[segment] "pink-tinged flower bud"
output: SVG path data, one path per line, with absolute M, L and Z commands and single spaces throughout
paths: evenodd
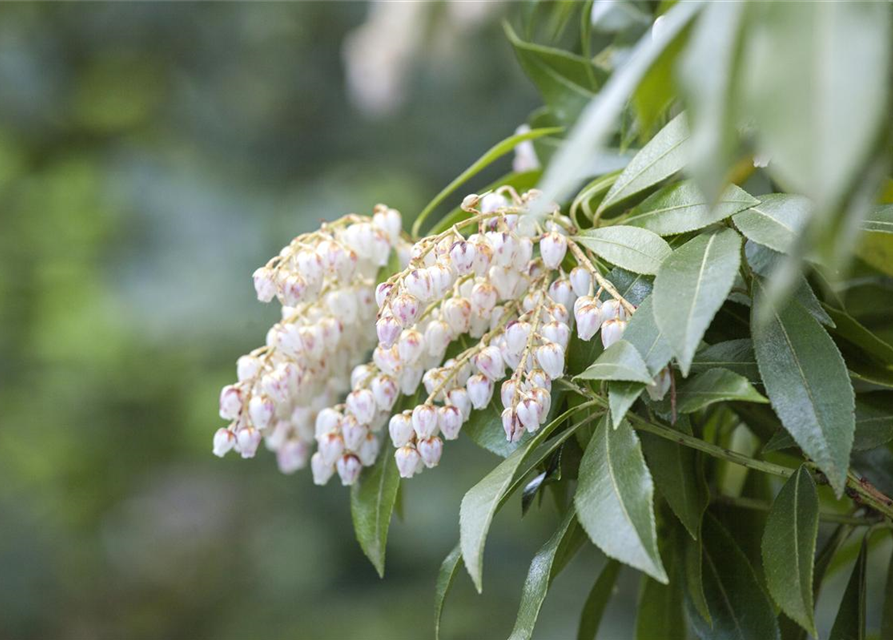
M 457 336 L 466 333 L 470 327 L 470 322 L 472 311 L 471 303 L 466 298 L 450 298 L 443 303 L 441 307 L 441 312 L 444 319 L 450 328 L 452 335 Z
M 334 464 L 327 464 L 324 460 L 320 452 L 316 452 L 311 458 L 310 462 L 313 479 L 314 484 L 320 486 L 325 485 L 335 472 L 335 468 Z
M 286 420 L 277 420 L 273 426 L 265 431 L 263 439 L 267 449 L 271 451 L 277 451 L 288 438 L 292 431 L 292 426 L 290 422 Z
M 275 412 L 275 406 L 271 399 L 267 397 L 254 395 L 249 402 L 249 416 L 254 426 L 259 429 L 265 429 L 271 422 Z
M 254 285 L 258 299 L 262 302 L 270 302 L 276 295 L 277 291 L 277 287 L 275 279 L 275 272 L 271 269 L 267 267 L 260 267 L 253 274 Z
M 439 388 L 446 378 L 446 371 L 442 368 L 432 368 L 424 373 L 422 380 L 426 391 L 429 395 L 433 394 L 435 390 Z
M 324 350 L 333 352 L 337 350 L 343 331 L 342 321 L 330 316 L 322 318 L 319 322 L 319 326 L 323 336 Z
M 325 346 L 321 328 L 315 325 L 300 327 L 299 332 L 304 352 L 307 357 L 313 361 L 317 361 L 321 359 L 323 355 Z
M 479 371 L 493 381 L 501 379 L 505 373 L 505 365 L 503 361 L 502 356 L 498 348 L 492 346 L 488 346 L 479 352 L 474 358 L 475 365 Z
M 548 391 L 551 389 L 551 380 L 542 369 L 537 368 L 530 371 L 527 377 L 527 380 L 532 387 L 541 387 Z
M 300 332 L 300 327 L 294 324 L 288 323 L 284 324 L 277 324 L 271 329 L 272 339 L 272 345 L 269 333 L 267 341 L 268 345 L 275 347 L 286 355 L 293 357 L 297 357 L 302 355 L 304 350 Z
M 443 447 L 443 441 L 438 437 L 432 437 L 420 441 L 417 446 L 423 464 L 428 468 L 432 468 L 437 466 L 441 458 Z
M 461 411 L 458 407 L 451 405 L 446 405 L 438 408 L 438 427 L 445 440 L 455 440 L 458 436 L 463 423 L 463 416 Z
M 239 358 L 237 362 L 237 375 L 239 382 L 243 382 L 254 379 L 260 372 L 262 368 L 262 363 L 261 359 L 250 355 L 244 355 Z
M 434 436 L 437 432 L 437 410 L 433 405 L 423 404 L 415 407 L 412 412 L 412 423 L 414 431 L 419 439 L 424 439 Z
M 469 194 L 464 197 L 462 202 L 460 206 L 463 210 L 467 210 L 473 208 L 478 204 L 480 200 L 480 196 L 476 194 Z
M 379 342 L 385 347 L 391 347 L 397 340 L 402 330 L 401 324 L 391 315 L 383 315 L 376 323 L 376 331 Z
M 373 362 L 380 370 L 389 375 L 394 376 L 398 376 L 401 371 L 401 363 L 396 345 L 386 349 L 382 346 L 376 347 L 373 352 Z
M 469 242 L 475 247 L 475 254 L 473 268 L 475 275 L 479 277 L 484 276 L 488 271 L 491 265 L 494 250 L 492 245 L 485 237 L 478 234 L 474 234 L 469 238 Z
M 513 267 L 518 270 L 522 270 L 526 269 L 528 264 L 532 258 L 533 252 L 533 241 L 528 237 L 522 237 L 517 240 L 513 257 L 512 264 Z
M 378 284 L 375 291 L 375 298 L 378 308 L 381 309 L 386 301 L 389 295 L 394 288 L 394 285 L 388 282 L 383 282 Z
M 355 291 L 346 289 L 339 289 L 330 292 L 326 295 L 325 300 L 326 305 L 331 315 L 336 316 L 346 325 L 354 324 L 358 316 L 358 303 Z
M 371 379 L 371 378 L 375 373 L 375 368 L 371 367 L 367 364 L 362 364 L 352 368 L 350 379 L 350 387 L 355 388 L 365 386 Z
M 425 343 L 427 346 L 427 353 L 432 356 L 438 357 L 442 357 L 446 350 L 451 340 L 451 330 L 448 324 L 440 320 L 435 320 L 430 322 L 425 330 Z
M 371 422 L 375 414 L 377 408 L 372 390 L 366 389 L 362 389 L 354 391 L 347 395 L 345 402 L 347 411 L 355 416 L 357 421 L 363 424 L 367 424 Z
M 402 221 L 400 213 L 397 210 L 380 205 L 373 215 L 372 224 L 377 228 L 385 233 L 390 244 L 396 244 L 399 240 L 402 229 Z
M 532 326 L 528 322 L 522 321 L 512 321 L 506 328 L 505 333 L 506 345 L 508 350 L 519 355 L 522 354 L 528 343 Z
M 292 439 L 285 441 L 277 451 L 277 464 L 281 473 L 290 475 L 305 467 L 310 456 L 310 449 L 307 443 L 301 440 Z
M 404 366 L 400 372 L 398 380 L 401 390 L 404 395 L 412 395 L 418 387 L 425 369 L 420 364 L 410 366 Z
M 603 345 L 606 349 L 617 342 L 621 340 L 627 324 L 626 320 L 612 319 L 604 322 L 601 328 L 601 337 Z
M 564 259 L 567 249 L 567 238 L 563 235 L 554 231 L 545 235 L 540 241 L 540 248 L 542 259 L 547 268 L 553 269 L 557 268 Z
M 410 478 L 418 472 L 422 464 L 421 456 L 414 446 L 408 444 L 397 449 L 394 455 L 399 474 L 401 478 Z
M 425 269 L 417 269 L 412 271 L 404 278 L 403 283 L 406 290 L 413 296 L 423 302 L 429 302 L 434 296 L 434 285 L 432 281 L 431 274 Z
M 602 317 L 600 309 L 596 304 L 592 303 L 578 308 L 575 313 L 577 332 L 581 340 L 588 341 L 598 332 L 602 324 Z
M 553 342 L 548 342 L 536 348 L 536 359 L 540 366 L 552 380 L 562 377 L 565 363 L 565 355 L 564 350 L 560 345 Z
M 566 308 L 563 304 L 557 303 L 550 305 L 545 308 L 547 318 L 546 319 L 550 321 L 555 321 L 566 324 L 569 324 L 570 316 Z
M 662 400 L 671 387 L 672 374 L 669 368 L 665 367 L 655 377 L 652 383 L 645 387 L 650 398 L 656 402 Z
M 511 377 L 501 384 L 500 397 L 501 401 L 504 408 L 509 408 L 513 407 L 516 390 L 516 386 L 515 382 Z
M 401 334 L 397 344 L 400 357 L 402 362 L 406 364 L 412 364 L 416 362 L 424 352 L 425 346 L 423 335 L 418 330 L 412 329 L 405 329 Z
M 466 389 L 461 387 L 459 388 L 454 388 L 447 393 L 447 402 L 451 405 L 456 407 L 461 411 L 463 422 L 469 418 L 472 407 L 468 393 Z
M 491 213 L 495 212 L 499 209 L 504 208 L 509 206 L 509 202 L 503 195 L 496 193 L 489 193 L 481 198 L 480 201 L 479 210 L 483 213 Z
M 542 335 L 549 340 L 558 344 L 566 351 L 568 344 L 570 337 L 570 330 L 567 324 L 557 321 L 553 321 L 546 324 L 542 327 Z
M 489 314 L 495 306 L 498 300 L 498 293 L 494 286 L 484 280 L 475 284 L 471 292 L 471 303 L 473 312 L 478 315 L 484 316 Z
M 543 293 L 539 290 L 529 292 L 525 295 L 522 301 L 522 309 L 526 312 L 532 312 L 538 307 L 543 300 Z
M 493 231 L 485 233 L 485 236 L 493 248 L 493 252 L 492 263 L 497 266 L 510 267 L 513 259 L 516 244 L 515 239 L 511 234 L 503 232 Z
M 604 321 L 615 319 L 624 320 L 626 319 L 626 313 L 618 300 L 610 299 L 603 302 L 601 306 L 602 317 Z
M 315 251 L 303 250 L 298 253 L 295 258 L 295 262 L 297 269 L 301 276 L 311 286 L 320 284 L 323 278 L 325 268 L 321 257 Z
M 524 428 L 515 410 L 508 408 L 503 411 L 501 415 L 504 431 L 506 435 L 506 439 L 510 442 L 515 442 L 519 440 L 523 434 Z
M 399 394 L 399 390 L 397 385 L 393 378 L 384 374 L 380 374 L 371 380 L 371 390 L 377 406 L 379 410 L 390 411 L 394 405 Z
M 457 241 L 452 246 L 449 253 L 451 265 L 455 270 L 458 275 L 466 275 L 472 271 L 474 264 L 476 251 L 474 245 L 465 241 Z
M 348 454 L 338 459 L 337 464 L 337 470 L 343 486 L 349 486 L 354 484 L 358 478 L 362 469 L 362 464 L 357 456 Z
M 335 432 L 339 430 L 342 419 L 342 415 L 336 410 L 330 408 L 326 408 L 318 412 L 315 423 L 315 435 L 318 437 L 331 432 Z
M 232 385 L 227 385 L 221 390 L 219 404 L 219 414 L 222 419 L 233 420 L 238 418 L 241 413 L 243 400 L 242 399 L 242 393 L 239 387 Z
M 344 453 L 344 442 L 342 436 L 338 433 L 331 432 L 317 438 L 318 446 L 318 453 L 322 455 L 323 460 L 326 464 L 331 465 Z
M 571 271 L 569 276 L 571 285 L 575 294 L 579 297 L 592 295 L 592 275 L 586 268 L 577 266 Z
M 379 440 L 372 434 L 368 433 L 357 454 L 363 466 L 371 466 L 375 461 L 378 455 L 380 447 Z
M 414 430 L 412 425 L 411 414 L 408 410 L 398 414 L 391 417 L 389 424 L 389 434 L 395 449 L 410 443 L 414 435 Z
M 547 419 L 551 406 L 551 396 L 548 390 L 543 387 L 536 386 L 530 391 L 530 395 L 539 403 L 542 408 L 540 419 L 540 425 Z
M 521 279 L 521 274 L 515 269 L 498 266 L 490 267 L 489 274 L 490 281 L 496 290 L 500 298 L 507 300 L 515 297 L 515 292 Z
M 427 269 L 431 276 L 432 283 L 434 290 L 434 298 L 440 298 L 446 291 L 450 289 L 455 281 L 455 276 L 453 272 L 450 268 L 439 264 L 435 264 Z
M 368 431 L 366 424 L 361 422 L 349 414 L 342 422 L 342 426 L 341 430 L 345 451 L 357 452 L 364 439 Z
M 549 297 L 556 302 L 561 304 L 567 309 L 572 308 L 577 296 L 572 289 L 569 280 L 562 278 L 554 281 L 549 288 Z
M 308 289 L 306 281 L 300 276 L 296 274 L 291 274 L 284 277 L 280 278 L 278 285 L 278 296 L 280 301 L 283 305 L 293 307 L 298 305 L 303 300 Z
M 419 316 L 422 310 L 421 304 L 418 298 L 408 293 L 402 293 L 395 298 L 391 303 L 390 308 L 394 317 L 403 328 L 411 326 Z
M 601 304 L 596 298 L 586 295 L 588 296 L 582 296 L 576 299 L 573 306 L 575 317 L 579 309 L 586 306 L 592 305 L 596 305 L 600 309 Z
M 482 337 L 487 331 L 490 325 L 489 315 L 480 315 L 475 312 L 471 317 L 468 333 L 471 338 L 478 339 Z
M 528 432 L 534 432 L 539 428 L 543 414 L 543 408 L 537 400 L 532 396 L 528 394 L 522 398 L 517 407 L 517 414 L 519 420 Z
M 237 432 L 236 437 L 236 447 L 243 459 L 253 458 L 262 439 L 260 431 L 254 427 L 244 427 Z
M 236 437 L 234 433 L 228 429 L 224 428 L 219 428 L 215 434 L 213 440 L 213 454 L 219 457 L 223 457 L 228 452 L 236 445 Z
M 484 409 L 490 402 L 494 389 L 494 384 L 488 377 L 482 374 L 477 374 L 470 377 L 467 382 L 466 387 L 469 399 L 474 409 Z

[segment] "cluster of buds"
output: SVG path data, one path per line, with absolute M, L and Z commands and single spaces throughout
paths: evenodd
M 278 257 L 254 275 L 259 298 L 283 300 L 285 320 L 272 328 L 266 347 L 240 361 L 240 383 L 223 389 L 220 414 L 234 422 L 215 437 L 215 452 L 221 455 L 233 447 L 250 458 L 262 435 L 278 454 L 281 468 L 288 473 L 310 462 L 314 483 L 325 484 L 337 473 L 344 485 L 355 482 L 363 466 L 374 464 L 385 437 L 377 435 L 387 425 L 399 474 L 406 479 L 439 464 L 445 440 L 456 440 L 472 411 L 488 408 L 498 385 L 505 436 L 510 442 L 537 431 L 550 415 L 552 382 L 563 375 L 573 325 L 581 339 L 590 340 L 599 330 L 605 347 L 619 340 L 634 308 L 619 296 L 570 236 L 573 224 L 554 207 L 546 217 L 536 218 L 527 211 L 539 192 L 519 195 L 508 186 L 482 197 L 468 196 L 461 205 L 470 217 L 452 228 L 409 245 L 401 240 L 399 214 L 380 206 L 371 219 L 351 216 L 292 242 Z M 373 277 L 393 249 L 401 256 L 402 269 L 373 288 Z M 393 414 L 400 395 L 426 399 Z M 360 364 L 371 350 L 371 361 Z
M 281 304 L 281 319 L 268 331 L 265 345 L 238 359 L 236 383 L 224 387 L 220 396 L 220 416 L 230 421 L 229 427 L 219 429 L 214 436 L 213 451 L 219 457 L 234 449 L 244 458 L 254 457 L 262 439 L 269 450 L 276 452 L 279 468 L 285 473 L 292 473 L 308 464 L 319 423 L 331 418 L 323 409 L 333 404 L 351 388 L 351 370 L 366 358 L 375 341 L 374 323 L 375 313 L 374 288 L 377 274 L 394 251 L 405 263 L 409 258 L 410 244 L 401 238 L 401 218 L 398 212 L 379 204 L 371 217 L 351 215 L 323 226 L 317 231 L 297 237 L 269 262 L 253 274 L 257 298 L 267 303 L 277 298 Z M 374 436 L 345 426 L 346 437 L 340 449 L 320 447 L 347 484 L 355 480 L 363 463 L 374 461 L 378 446 Z M 353 401 L 358 411 L 362 411 L 361 401 Z

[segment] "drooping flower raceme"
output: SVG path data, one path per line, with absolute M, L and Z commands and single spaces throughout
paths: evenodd
M 276 452 L 280 468 L 287 474 L 310 463 L 314 482 L 325 485 L 336 473 L 344 485 L 354 484 L 364 466 L 372 465 L 389 438 L 400 476 L 407 478 L 439 464 L 445 441 L 457 439 L 473 411 L 486 409 L 497 396 L 506 438 L 512 442 L 540 428 L 550 416 L 552 382 L 564 375 L 572 324 L 583 341 L 600 332 L 606 347 L 620 339 L 633 308 L 615 292 L 569 235 L 573 224 L 556 209 L 541 220 L 527 214 L 528 205 L 540 194 L 534 190 L 522 195 L 507 187 L 484 196 L 470 195 L 462 203 L 469 218 L 444 232 L 421 239 L 412 246 L 402 239 L 399 213 L 380 204 L 371 218 L 350 215 L 294 240 L 279 255 L 255 273 L 255 286 L 260 300 L 280 299 L 284 318 L 269 331 L 267 345 L 238 360 L 238 382 L 222 389 L 219 413 L 232 423 L 214 436 L 214 452 L 221 456 L 231 449 L 251 458 L 262 439 Z M 376 284 L 376 276 L 394 251 L 402 268 Z M 615 297 L 600 300 L 605 289 Z

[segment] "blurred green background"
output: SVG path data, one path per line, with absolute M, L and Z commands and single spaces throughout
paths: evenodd
M 380 581 L 353 539 L 346 489 L 313 487 L 308 473 L 282 477 L 267 452 L 250 461 L 211 457 L 219 388 L 235 377 L 235 358 L 261 342 L 277 311 L 255 301 L 250 274 L 293 236 L 349 211 L 365 212 L 382 200 L 412 216 L 442 187 L 493 143 L 510 134 L 540 100 L 519 71 L 498 22 L 513 8 L 498 3 L 402 4 L 306 3 L 3 4 L 0 8 L 0 639 L 410 639 L 432 637 L 433 589 L 438 566 L 457 539 L 459 499 L 496 460 L 466 443 L 449 446 L 440 469 L 405 484 L 405 520 L 393 526 L 385 581 Z M 485 594 L 476 597 L 464 572 L 447 604 L 444 632 L 451 638 L 496 638 L 510 631 L 530 557 L 553 529 L 556 517 L 548 503 L 520 524 L 515 503 L 497 519 L 488 553 Z M 589 549 L 558 581 L 537 627 L 540 638 L 568 638 L 601 560 Z M 637 586 L 629 574 L 606 622 L 626 636 Z M 508 169 L 508 159 L 480 182 Z

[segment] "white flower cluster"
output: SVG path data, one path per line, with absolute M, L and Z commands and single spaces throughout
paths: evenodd
M 455 440 L 472 412 L 489 406 L 497 385 L 503 407 L 502 420 L 507 439 L 517 441 L 526 432 L 536 432 L 550 415 L 552 381 L 563 376 L 573 322 L 581 339 L 590 340 L 598 331 L 606 347 L 620 339 L 633 308 L 615 292 L 569 235 L 573 224 L 555 209 L 542 221 L 525 213 L 538 191 L 520 196 L 508 187 L 482 197 L 468 196 L 462 206 L 471 216 L 457 226 L 409 246 L 401 241 L 399 213 L 380 206 L 371 219 L 350 217 L 293 241 L 280 256 L 254 274 L 259 297 L 265 301 L 277 296 L 284 302 L 284 320 L 271 329 L 267 347 L 239 360 L 239 383 L 223 389 L 220 414 L 234 422 L 216 434 L 214 451 L 220 455 L 235 447 L 245 458 L 253 455 L 262 435 L 278 454 L 280 467 L 288 473 L 310 462 L 314 483 L 325 484 L 336 472 L 345 486 L 355 482 L 363 466 L 374 463 L 382 444 L 377 434 L 387 424 L 399 473 L 405 479 L 440 463 L 444 440 Z M 399 251 L 403 268 L 373 289 L 373 277 L 392 249 Z M 412 407 L 391 415 L 400 395 L 419 398 Z M 459 230 L 471 224 L 478 228 L 466 238 Z M 614 297 L 604 301 L 598 299 L 604 289 Z M 357 365 L 371 349 L 371 362 Z M 577 263 L 567 272 L 563 265 Z
M 298 236 L 266 265 L 253 274 L 258 299 L 267 303 L 277 297 L 282 306 L 282 319 L 268 331 L 266 345 L 237 360 L 237 383 L 224 387 L 220 396 L 220 417 L 232 421 L 228 427 L 217 430 L 212 449 L 219 457 L 234 449 L 244 458 L 253 457 L 262 439 L 277 456 L 280 470 L 289 474 L 305 466 L 312 452 L 318 414 L 322 409 L 337 402 L 351 387 L 350 373 L 375 344 L 374 320 L 375 314 L 374 288 L 377 271 L 388 262 L 391 251 L 408 263 L 410 245 L 401 238 L 401 217 L 397 211 L 379 204 L 371 217 L 349 215 L 312 233 Z M 378 441 L 370 434 L 347 432 L 351 435 L 342 450 L 352 457 L 337 455 L 331 461 L 347 483 L 356 479 L 362 463 L 371 464 L 377 455 Z

